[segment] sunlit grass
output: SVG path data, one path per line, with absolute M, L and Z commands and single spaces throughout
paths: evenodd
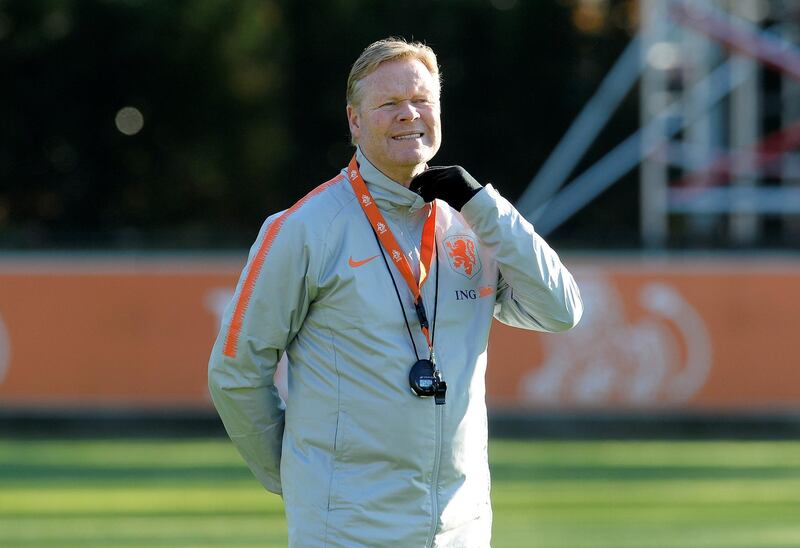
M 800 442 L 590 442 L 494 441 L 489 448 L 493 475 L 494 547 L 633 547 L 800 547 Z M 229 441 L 222 439 L 198 440 L 32 441 L 0 440 L 0 547 L 130 546 L 285 546 L 287 541 L 281 498 L 264 492 L 246 468 Z

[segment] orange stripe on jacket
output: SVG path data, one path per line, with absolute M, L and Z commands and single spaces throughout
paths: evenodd
M 226 338 L 223 350 L 224 355 L 231 358 L 235 358 L 237 353 L 239 337 L 256 282 L 262 269 L 266 257 L 286 218 L 297 210 L 311 198 L 337 183 L 345 179 L 341 174 L 315 188 L 281 215 L 271 224 L 266 233 L 248 271 L 233 313 L 232 320 Z

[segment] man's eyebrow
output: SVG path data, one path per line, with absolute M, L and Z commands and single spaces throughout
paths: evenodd
M 388 102 L 396 102 L 404 100 L 402 97 L 394 95 L 385 95 L 376 97 L 373 104 L 379 106 L 384 104 Z
M 378 100 L 382 103 L 388 101 L 400 101 L 408 99 L 427 98 L 436 98 L 436 93 L 427 91 L 422 92 L 414 92 L 409 94 L 395 95 L 397 94 L 383 96 Z

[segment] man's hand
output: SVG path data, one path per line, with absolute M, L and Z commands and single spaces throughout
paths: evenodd
M 435 166 L 418 175 L 411 180 L 409 188 L 423 197 L 426 202 L 430 202 L 437 198 L 446 201 L 450 206 L 459 211 L 471 198 L 483 188 L 462 166 Z

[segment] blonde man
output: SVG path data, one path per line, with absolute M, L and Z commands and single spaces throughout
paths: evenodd
M 491 185 L 482 186 L 461 167 L 427 167 L 441 145 L 439 70 L 434 52 L 423 44 L 388 38 L 370 45 L 355 62 L 347 86 L 347 119 L 356 149 L 351 164 L 289 209 L 268 218 L 253 246 L 211 357 L 208 385 L 228 433 L 254 474 L 268 490 L 283 495 L 291 546 L 396 547 L 446 546 L 489 547 L 491 522 L 484 377 L 489 330 L 493 317 L 510 325 L 543 331 L 562 331 L 576 325 L 583 310 L 578 287 L 553 250 Z M 272 378 L 282 353 L 288 357 L 288 395 L 285 413 Z

